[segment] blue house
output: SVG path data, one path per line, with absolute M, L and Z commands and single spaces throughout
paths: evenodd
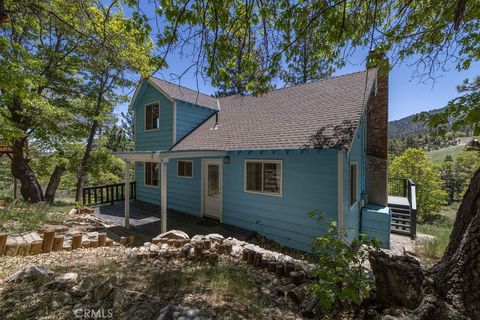
M 385 240 L 390 231 L 389 211 L 387 207 L 387 130 L 388 108 L 388 76 L 380 74 L 376 68 L 365 71 L 286 88 L 273 90 L 261 96 L 234 96 L 215 98 L 181 86 L 154 78 L 143 81 L 138 87 L 131 102 L 135 115 L 135 127 L 136 151 L 116 154 L 127 162 L 135 162 L 136 196 L 137 200 L 160 205 L 162 213 L 162 231 L 166 231 L 167 208 L 191 215 L 219 220 L 223 223 L 254 231 L 283 245 L 305 250 L 313 238 L 325 232 L 329 220 L 335 220 L 347 233 L 350 240 L 365 231 Z M 307 215 L 314 210 L 322 211 L 324 219 L 320 224 Z M 371 225 L 365 225 L 361 217 L 372 216 L 376 219 L 369 219 Z M 128 198 L 125 209 L 128 223 Z

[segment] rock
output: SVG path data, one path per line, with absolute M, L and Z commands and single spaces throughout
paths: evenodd
M 206 237 L 211 240 L 213 241 L 220 242 L 225 238 L 222 235 L 214 233 L 215 234 L 208 234 Z
M 102 300 L 111 294 L 112 292 L 116 287 L 117 277 L 113 276 L 96 288 L 94 292 L 94 299 L 98 301 L 98 300 Z
M 369 253 L 369 259 L 375 279 L 376 289 L 376 298 L 378 303 L 388 306 L 407 307 L 405 308 L 414 309 L 418 307 L 422 301 L 424 294 L 423 287 L 424 273 L 418 260 L 410 256 L 392 256 L 380 250 Z
M 44 268 L 40 266 L 27 266 L 17 271 L 17 272 L 3 280 L 3 283 L 20 282 L 25 281 L 36 282 L 42 284 L 52 280 L 55 274 L 50 270 Z
M 171 230 L 161 234 L 154 238 L 155 239 L 165 238 L 170 239 L 189 239 L 189 235 L 184 232 L 179 230 Z
M 59 275 L 60 276 L 55 277 L 54 282 L 55 286 L 63 288 L 70 288 L 77 284 L 78 282 L 78 277 L 79 279 L 78 273 L 70 272 L 72 273 L 67 273 Z
M 201 314 L 201 310 L 194 308 L 183 307 L 171 305 L 168 305 L 161 310 L 157 320 L 203 320 L 205 319 Z

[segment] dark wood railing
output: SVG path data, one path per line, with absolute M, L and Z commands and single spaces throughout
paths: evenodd
M 83 205 L 95 205 L 111 203 L 112 204 L 116 201 L 120 201 L 125 199 L 125 183 L 118 183 L 120 184 L 115 184 L 95 186 L 90 186 L 82 188 L 82 201 Z M 136 199 L 136 182 L 130 182 L 130 199 Z
M 411 179 L 403 178 L 388 178 L 388 195 L 393 196 L 407 198 L 408 202 L 409 220 L 409 224 L 404 226 L 407 228 L 412 239 L 415 239 L 416 235 L 417 215 L 416 190 L 416 186 L 415 182 Z M 396 218 L 392 216 L 392 226 L 400 221 L 403 217 L 396 220 Z M 392 208 L 392 214 L 395 215 L 395 208 Z

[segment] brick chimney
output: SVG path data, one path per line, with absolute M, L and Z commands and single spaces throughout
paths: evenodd
M 384 206 L 388 206 L 388 192 L 387 188 L 388 182 L 388 78 L 389 64 L 383 53 L 378 51 L 372 50 L 367 59 L 367 69 L 378 68 L 374 96 L 370 98 L 367 110 L 367 145 L 366 158 L 367 162 L 366 185 L 369 204 Z

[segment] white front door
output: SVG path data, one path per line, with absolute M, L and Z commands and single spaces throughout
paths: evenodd
M 222 202 L 222 178 L 223 174 L 222 165 L 222 159 L 202 159 L 202 185 L 203 207 L 203 215 L 209 217 L 221 220 Z

